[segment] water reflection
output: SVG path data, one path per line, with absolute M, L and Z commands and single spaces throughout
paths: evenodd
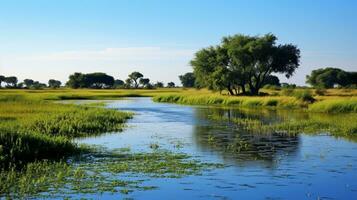
M 211 120 L 208 116 L 215 115 L 225 116 L 229 118 L 256 118 L 264 121 L 264 123 L 272 123 L 282 119 L 277 115 L 269 115 L 272 117 L 266 118 L 262 114 L 255 112 L 250 113 L 239 110 L 214 108 L 210 109 L 201 109 L 197 108 L 195 111 L 195 116 L 206 121 L 205 125 L 199 124 L 195 125 L 193 135 L 197 146 L 203 150 L 206 151 L 210 150 L 218 152 L 226 159 L 234 160 L 240 164 L 241 164 L 245 161 L 265 161 L 262 163 L 272 166 L 276 164 L 278 159 L 282 156 L 289 157 L 294 157 L 297 153 L 299 149 L 300 140 L 298 135 L 288 135 L 280 133 L 260 133 L 252 134 L 252 132 L 239 128 L 229 121 L 221 121 Z

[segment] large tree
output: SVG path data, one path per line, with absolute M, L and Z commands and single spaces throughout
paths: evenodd
M 129 73 L 129 77 L 134 83 L 134 87 L 137 88 L 138 88 L 139 84 L 138 83 L 138 79 L 142 78 L 143 76 L 144 75 L 139 72 L 135 71 L 133 72 L 130 74 Z
M 224 37 L 220 45 L 203 49 L 197 52 L 194 58 L 191 62 L 199 86 L 211 89 L 221 90 L 226 89 L 232 95 L 237 94 L 241 89 L 244 94 L 249 89 L 251 94 L 255 95 L 259 93 L 259 89 L 264 85 L 266 79 L 273 73 L 279 73 L 283 74 L 288 78 L 291 76 L 299 65 L 300 51 L 296 46 L 290 44 L 278 45 L 276 43 L 277 38 L 271 34 L 267 34 L 261 37 L 255 36 L 238 35 Z
M 188 73 L 187 73 L 183 75 L 180 75 L 179 78 L 184 88 L 185 87 L 194 87 L 195 85 L 195 78 L 194 73 L 190 73 L 192 72 Z

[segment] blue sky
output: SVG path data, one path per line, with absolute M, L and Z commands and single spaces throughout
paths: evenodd
M 301 66 L 288 82 L 293 82 L 301 85 L 305 83 L 305 77 L 312 69 L 329 66 L 357 71 L 357 1 L 339 0 L 250 0 L 176 0 L 63 0 L 59 1 L 37 0 L 10 0 L 6 1 L 0 0 L 0 74 L 17 76 L 21 79 L 31 78 L 45 82 L 51 78 L 67 80 L 68 75 L 76 71 L 85 72 L 104 71 L 118 78 L 125 79 L 129 73 L 135 70 L 140 71 L 153 81 L 173 81 L 179 84 L 178 75 L 192 70 L 189 64 L 195 51 L 206 46 L 218 44 L 223 36 L 239 33 L 254 35 L 273 33 L 279 38 L 279 43 L 295 43 L 301 50 Z

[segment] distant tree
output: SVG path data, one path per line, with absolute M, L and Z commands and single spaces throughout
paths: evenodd
M 183 75 L 180 75 L 179 78 L 180 79 L 183 86 L 184 87 L 194 87 L 195 85 L 195 78 L 194 73 L 187 73 Z
M 127 78 L 125 81 L 125 86 L 124 84 L 125 88 L 131 88 L 133 83 L 133 80 L 131 78 Z
M 163 82 L 159 82 L 159 81 L 155 83 L 154 86 L 154 87 L 159 88 L 163 88 L 164 86 Z
M 273 75 L 268 75 L 270 76 L 267 76 L 263 84 L 264 85 L 268 85 L 281 86 L 280 81 L 278 77 Z
M 5 77 L 5 78 L 4 82 L 8 85 L 6 86 L 10 88 L 15 88 L 17 85 L 18 80 L 17 77 L 13 76 L 9 76 L 11 77 Z
M 341 69 L 335 68 L 320 68 L 322 69 L 313 70 L 310 75 L 306 75 L 306 82 L 314 87 L 319 88 L 332 88 L 338 85 L 344 87 L 350 84 L 353 82 L 350 78 L 351 78 L 349 72 L 347 72 Z
M 69 80 L 67 81 L 66 86 L 70 87 L 71 88 L 77 89 L 78 88 L 84 88 L 86 86 L 85 83 L 85 75 L 81 73 L 77 72 L 69 76 Z
M 111 76 L 104 73 L 98 72 L 93 73 L 85 74 L 85 85 L 89 88 L 98 88 L 96 89 L 103 88 L 108 88 L 113 87 L 114 83 L 114 78 Z
M 167 85 L 167 87 L 171 88 L 175 87 L 175 83 L 173 82 L 168 82 Z
M 205 48 L 197 52 L 191 63 L 193 67 L 197 83 L 199 87 L 207 87 L 210 89 L 222 90 L 224 87 L 231 95 L 238 94 L 233 91 L 239 91 L 238 87 L 246 94 L 246 87 L 249 86 L 250 94 L 255 95 L 259 93 L 259 89 L 263 86 L 267 77 L 273 73 L 277 73 L 284 74 L 287 78 L 291 77 L 299 65 L 300 51 L 296 46 L 290 44 L 278 45 L 276 43 L 277 38 L 272 34 L 267 34 L 261 37 L 255 36 L 248 36 L 240 34 L 223 38 L 221 45 Z
M 137 88 L 138 88 L 139 84 L 138 83 L 138 79 L 142 78 L 143 76 L 144 75 L 139 72 L 135 71 L 133 72 L 130 74 L 129 73 L 129 77 L 134 83 L 134 87 Z
M 69 87 L 74 88 L 109 88 L 113 86 L 114 84 L 114 78 L 104 73 L 99 72 L 95 72 L 95 73 L 84 74 L 80 73 L 75 73 L 69 76 L 69 81 L 65 84 Z
M 61 85 L 62 84 L 61 81 L 52 79 L 51 78 L 48 82 L 48 86 L 51 88 L 59 88 Z
M 17 84 L 17 88 L 22 89 L 20 88 L 24 88 L 24 84 L 25 86 L 24 82 L 21 82 Z
M 139 81 L 140 84 L 144 87 L 145 87 L 150 83 L 150 79 L 148 78 L 141 78 Z
M 0 89 L 2 86 L 2 82 L 6 81 L 5 80 L 5 76 L 1 75 L 0 76 Z
M 41 83 L 38 81 L 34 81 L 32 85 L 31 84 L 31 89 L 42 89 L 47 87 L 47 85 L 43 83 Z
M 23 82 L 26 87 L 29 88 L 33 85 L 34 81 L 35 80 L 29 79 L 24 79 Z
M 114 82 L 114 87 L 116 88 L 120 88 L 124 87 L 124 83 L 125 85 L 124 81 L 120 80 L 121 79 L 116 79 Z

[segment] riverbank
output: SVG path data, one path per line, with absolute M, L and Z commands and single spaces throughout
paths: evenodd
M 288 109 L 297 109 L 310 112 L 335 113 L 357 113 L 357 97 L 353 91 L 348 95 L 345 93 L 341 93 L 341 95 L 334 93 L 330 96 L 325 95 L 323 96 L 313 94 L 314 90 L 298 90 L 289 92 L 292 94 L 283 94 L 284 91 L 278 93 L 265 96 L 229 96 L 217 94 L 211 94 L 196 92 L 177 94 L 162 94 L 154 96 L 153 100 L 157 102 L 162 102 L 183 104 L 190 105 L 206 105 L 225 106 L 236 107 L 259 108 L 266 108 L 273 109 L 277 108 Z

